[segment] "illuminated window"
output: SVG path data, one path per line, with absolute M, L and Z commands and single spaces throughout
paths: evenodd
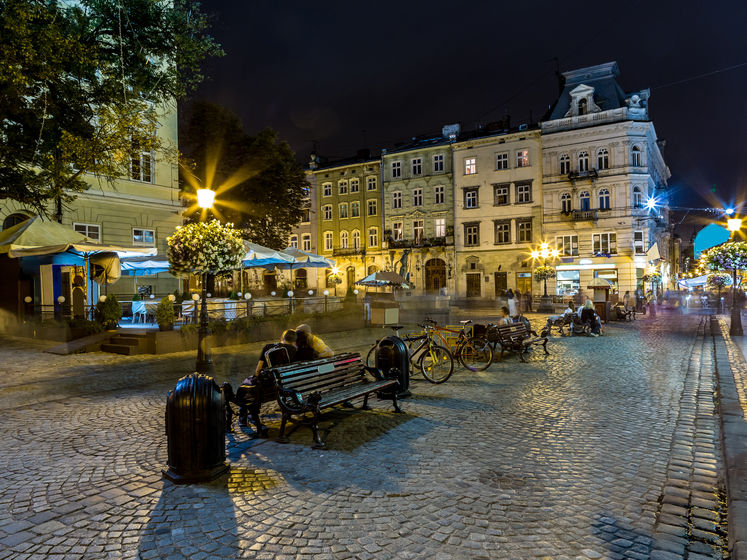
M 505 205 L 509 204 L 509 184 L 502 184 L 498 185 L 494 185 L 494 205 L 498 206 L 501 205 Z
M 416 244 L 422 243 L 424 236 L 424 220 L 413 220 L 413 238 Z
M 392 230 L 392 239 L 395 241 L 401 241 L 403 238 L 403 222 L 394 222 Z
M 528 150 L 521 150 L 516 152 L 516 166 L 517 168 L 529 166 L 529 154 Z
M 446 229 L 445 218 L 438 218 L 434 220 L 434 229 L 436 237 L 446 237 Z
M 464 166 L 465 172 L 464 170 L 465 175 L 476 174 L 476 158 L 464 158 Z

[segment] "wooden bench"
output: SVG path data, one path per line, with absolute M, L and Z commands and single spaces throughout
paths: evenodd
M 378 393 L 379 398 L 391 399 L 396 413 L 400 411 L 396 394 L 400 382 L 395 378 L 400 373 L 393 369 L 385 374 L 365 365 L 360 355 L 356 353 L 347 353 L 328 358 L 276 367 L 271 369 L 277 389 L 277 401 L 282 412 L 280 434 L 277 441 L 281 443 L 287 442 L 285 431 L 288 420 L 307 425 L 312 429 L 314 440 L 313 448 L 323 448 L 325 444 L 320 438 L 318 424 L 322 410 L 344 403 L 359 397 L 364 397 L 362 409 L 368 409 L 368 398 L 371 393 Z M 307 419 L 307 413 L 311 413 L 311 418 Z
M 532 336 L 524 322 L 514 323 L 494 326 L 491 337 L 488 339 L 495 344 L 500 344 L 501 348 L 500 358 L 502 361 L 503 355 L 506 351 L 517 352 L 520 358 L 520 361 L 525 362 L 524 354 L 531 345 L 536 344 L 541 344 L 546 354 L 550 354 L 546 347 L 548 338 L 541 336 Z

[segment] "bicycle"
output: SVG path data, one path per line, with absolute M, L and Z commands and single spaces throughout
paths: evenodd
M 452 345 L 443 337 L 442 332 L 452 333 L 457 335 L 457 337 L 452 354 L 463 367 L 473 372 L 484 371 L 491 365 L 493 358 L 493 349 L 488 340 L 482 337 L 468 335 L 466 331 L 468 325 L 472 323 L 471 319 L 460 321 L 462 328 L 458 330 L 438 326 L 437 322 L 426 317 L 425 322 L 432 324 L 435 335 L 439 338 L 441 342 L 450 349 Z
M 430 333 L 432 327 L 425 324 L 418 325 L 426 331 L 423 335 L 407 336 L 400 336 L 398 331 L 405 327 L 399 325 L 391 326 L 393 333 L 408 345 L 408 356 L 410 363 L 410 376 L 417 369 L 421 372 L 426 380 L 435 384 L 443 383 L 453 374 L 453 356 L 448 349 L 434 342 Z M 381 340 L 377 340 L 367 354 L 365 363 L 370 367 L 375 367 L 375 354 Z M 418 342 L 417 347 L 413 349 L 413 344 Z

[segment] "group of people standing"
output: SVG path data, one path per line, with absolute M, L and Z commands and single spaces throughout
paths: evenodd
M 532 312 L 532 296 L 530 292 L 523 293 L 517 289 L 515 292 L 510 288 L 502 293 L 506 300 L 506 306 L 509 310 L 510 316 L 515 316 L 525 312 Z

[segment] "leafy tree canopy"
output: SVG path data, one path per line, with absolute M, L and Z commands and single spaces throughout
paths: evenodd
M 239 118 L 229 110 L 209 102 L 200 102 L 193 105 L 190 116 L 180 137 L 184 158 L 182 167 L 185 192 L 206 186 L 216 190 L 215 214 L 222 219 L 234 223 L 242 232 L 244 238 L 268 247 L 278 249 L 286 247 L 292 228 L 300 222 L 306 208 L 309 184 L 289 145 L 279 139 L 275 131 L 266 128 L 253 137 L 244 131 Z M 199 219 L 199 214 L 195 213 L 191 218 Z
M 222 54 L 220 48 L 207 33 L 208 21 L 194 0 L 78 0 L 74 3 L 54 0 L 0 0 L 0 186 L 0 199 L 12 198 L 46 215 L 49 200 L 66 201 L 84 189 L 83 173 L 92 173 L 108 179 L 123 175 L 127 170 L 132 150 L 142 151 L 161 148 L 154 134 L 159 114 L 201 81 L 200 63 L 208 56 Z

